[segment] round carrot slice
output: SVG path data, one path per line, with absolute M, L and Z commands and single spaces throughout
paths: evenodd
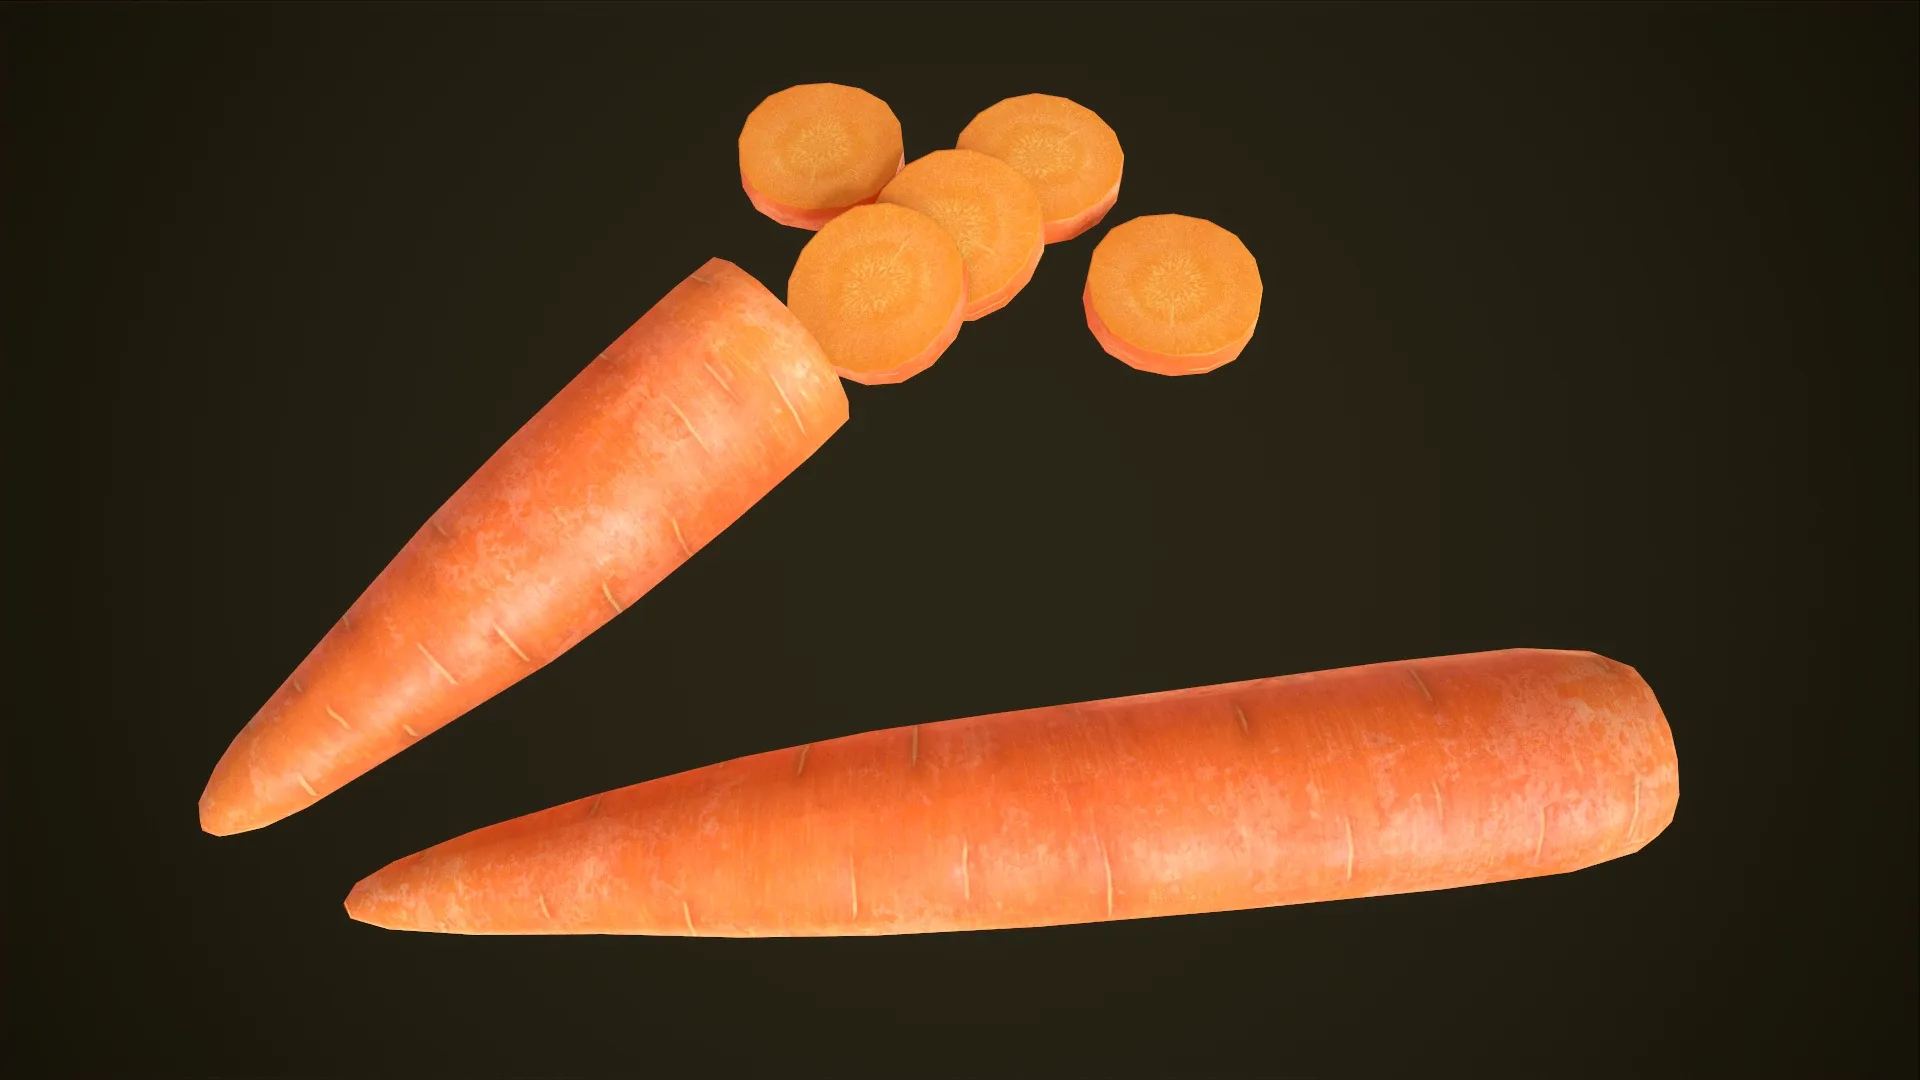
M 771 95 L 750 113 L 739 137 L 740 173 L 744 190 L 755 207 L 779 223 L 815 231 L 851 206 L 869 203 L 904 164 L 901 126 L 886 102 L 861 89 L 830 83 L 796 85 Z
M 942 226 L 956 242 L 964 262 L 969 285 L 964 320 L 975 320 L 1006 305 L 1032 278 L 1044 247 L 1043 219 L 1038 195 L 1022 176 L 1002 160 L 974 151 L 957 149 L 932 152 L 904 168 L 880 193 L 879 203 L 903 206 L 923 213 Z
M 1031 183 L 1039 196 L 1045 221 L 1045 243 L 1053 243 L 1073 238 L 1099 222 L 1118 199 L 1124 157 L 1116 134 L 1096 113 L 1068 99 L 1044 94 L 1031 94 L 1006 99 L 981 112 L 965 127 L 957 142 L 958 148 L 976 150 L 1007 162 Z
M 1138 217 L 1112 228 L 1093 251 L 1083 301 L 1089 327 L 1107 353 L 1138 369 L 1165 375 L 1197 374 L 1213 370 L 1235 359 L 1253 336 L 1263 294 L 1257 261 L 1236 235 L 1207 220 L 1172 214 Z
M 835 370 L 844 378 L 866 385 L 902 382 L 932 365 L 958 335 L 968 295 L 965 265 L 956 242 L 936 221 L 917 211 L 890 203 L 852 208 L 823 226 L 801 251 L 789 280 L 787 307 L 818 341 Z

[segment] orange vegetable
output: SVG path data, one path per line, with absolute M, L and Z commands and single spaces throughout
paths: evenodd
M 790 277 L 786 306 L 811 332 L 840 376 L 864 384 L 898 383 L 930 367 L 959 334 L 969 290 L 964 262 L 955 240 L 929 216 L 894 204 L 856 207 L 821 228 L 801 251 Z
M 1124 158 L 1117 135 L 1096 113 L 1070 100 L 1040 93 L 1005 99 L 978 114 L 961 133 L 956 147 L 989 154 L 1008 163 L 1033 185 L 1042 203 L 1047 244 L 1071 239 L 1099 222 L 1118 198 Z
M 774 221 L 815 231 L 851 206 L 871 203 L 904 163 L 902 131 L 898 120 L 884 101 L 859 88 L 827 83 L 794 86 L 769 96 L 750 113 L 738 140 L 742 186 L 754 206 Z
M 1093 251 L 1083 301 L 1089 328 L 1106 352 L 1136 368 L 1166 376 L 1208 372 L 1236 359 L 1251 338 L 1257 322 L 1262 298 L 1262 285 L 1256 260 L 1236 235 L 1207 220 L 1171 214 L 1139 217 L 1112 228 Z
M 242 730 L 218 763 L 199 802 L 202 828 L 225 835 L 257 828 L 303 809 L 549 662 L 632 604 L 800 465 L 847 418 L 847 399 L 815 341 L 765 288 L 734 265 L 716 258 L 681 283 L 594 360 L 478 470 L 422 527 Z
M 968 299 L 963 318 L 971 321 L 1004 307 L 1032 278 L 1045 245 L 1042 215 L 1038 196 L 1028 182 L 1010 166 L 996 158 L 971 150 L 934 151 L 907 166 L 883 188 L 878 201 L 919 211 L 939 223 L 957 243 L 968 277 Z
M 352 918 L 386 928 L 471 934 L 862 935 L 1012 928 L 1198 913 L 1448 888 L 1572 871 L 1637 851 L 1667 827 L 1678 803 L 1678 767 L 1669 728 L 1651 690 L 1632 669 L 1588 652 L 1513 650 L 1352 668 L 878 731 L 740 759 L 594 796 L 470 833 L 395 862 L 357 884 L 345 902 Z

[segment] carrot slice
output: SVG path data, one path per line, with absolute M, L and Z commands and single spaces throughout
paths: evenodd
M 803 247 L 790 277 L 786 306 L 813 333 L 838 375 L 863 384 L 898 383 L 932 366 L 958 334 L 969 293 L 965 265 L 956 241 L 929 216 L 896 204 L 855 207 L 827 224 Z
M 352 919 L 391 929 L 472 934 L 631 934 L 732 937 L 902 934 L 1044 926 L 1190 914 L 1445 889 L 1570 872 L 1640 851 L 1674 820 L 1680 775 L 1672 733 L 1653 692 L 1633 669 L 1591 653 L 1520 649 L 1359 667 L 875 731 L 730 761 L 590 797 L 472 832 L 388 865 L 355 885 L 344 905 Z
M 732 264 L 715 258 L 669 292 L 520 429 L 428 520 L 239 733 L 218 763 L 198 803 L 203 830 L 221 835 L 256 829 L 305 808 L 550 662 L 636 601 L 749 508 L 815 451 L 848 417 L 845 393 L 812 337 L 761 284 Z
M 1135 368 L 1168 376 L 1208 372 L 1234 360 L 1249 341 L 1257 324 L 1263 287 L 1256 260 L 1236 235 L 1207 220 L 1172 214 L 1138 217 L 1112 228 L 1093 251 L 1083 301 L 1089 328 L 1107 352 Z
M 1005 99 L 978 114 L 959 135 L 957 148 L 977 150 L 1005 161 L 1030 181 L 1040 198 L 1045 219 L 1045 243 L 1054 243 L 1071 239 L 1099 222 L 1114 204 L 1119 193 L 1124 157 L 1117 135 L 1096 113 L 1068 99 L 1044 94 L 1032 94 Z
M 919 211 L 939 223 L 955 240 L 967 269 L 968 299 L 963 318 L 971 321 L 1004 307 L 1032 278 L 1045 245 L 1043 217 L 1037 192 L 1019 173 L 1003 161 L 976 151 L 955 149 L 932 152 L 907 166 L 880 192 L 879 201 Z
M 830 83 L 797 85 L 769 96 L 750 113 L 738 139 L 742 186 L 754 206 L 774 221 L 814 231 L 851 206 L 870 203 L 904 164 L 902 129 L 887 103 L 862 89 Z

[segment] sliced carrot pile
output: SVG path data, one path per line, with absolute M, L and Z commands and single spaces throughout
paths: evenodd
M 1045 243 L 1071 239 L 1099 222 L 1118 199 L 1124 157 L 1116 134 L 1096 113 L 1068 99 L 1044 94 L 1031 94 L 1005 99 L 977 115 L 960 134 L 958 148 L 979 151 L 1007 162 L 1033 185 L 1039 197 L 1045 220 Z
M 1208 372 L 1235 359 L 1249 341 L 1257 324 L 1263 287 L 1256 260 L 1236 235 L 1207 220 L 1172 214 L 1137 217 L 1111 229 L 1093 252 L 1083 299 L 1089 328 L 1107 352 L 1135 368 L 1168 376 Z
M 1015 169 L 996 158 L 971 150 L 946 150 L 930 153 L 904 168 L 881 192 L 878 202 L 908 207 L 932 218 L 954 238 L 965 264 L 969 287 L 964 319 L 973 320 L 1002 308 L 1031 280 L 1045 245 L 1040 200 L 1030 184 Z
M 853 208 L 822 227 L 801 251 L 789 280 L 787 307 L 821 345 L 830 363 L 843 378 L 866 384 L 898 383 L 930 367 L 958 335 L 968 296 L 965 264 L 955 240 L 931 217 L 899 205 L 879 204 Z
M 795 86 L 769 96 L 751 112 L 738 139 L 742 185 L 755 208 L 781 224 L 815 230 L 850 207 L 870 203 L 904 164 L 901 125 L 887 104 L 867 91 L 837 84 L 821 83 Z

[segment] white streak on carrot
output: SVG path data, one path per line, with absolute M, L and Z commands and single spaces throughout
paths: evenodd
M 1343 816 L 1343 824 L 1345 833 L 1347 852 L 1345 877 L 1347 881 L 1351 881 L 1353 875 L 1354 855 L 1355 851 L 1350 816 Z
M 690 936 L 698 936 L 697 931 L 691 918 L 690 907 L 687 901 L 682 899 L 683 917 Z
M 682 422 L 695 441 L 705 453 L 712 454 L 712 449 L 705 442 L 678 405 L 669 398 L 663 398 L 669 407 Z
M 808 752 L 810 748 L 810 743 L 801 747 L 798 753 L 795 771 L 796 778 L 803 772 Z
M 1539 809 L 1538 814 L 1539 822 L 1538 835 L 1534 857 L 1536 861 L 1540 858 L 1544 844 L 1544 836 L 1546 824 L 1544 803 Z
M 302 788 L 306 791 L 308 795 L 317 799 L 319 796 L 306 779 L 303 774 L 296 772 L 296 777 Z
M 291 685 L 296 693 L 304 693 L 304 688 L 300 681 L 295 677 L 289 679 Z
M 426 648 L 423 644 L 416 642 L 416 646 L 438 672 L 447 679 L 450 684 L 458 685 L 458 681 Z
M 912 729 L 912 736 L 910 752 L 910 765 L 917 764 L 918 738 L 918 725 L 914 725 Z
M 1626 841 L 1629 845 L 1632 841 L 1640 806 L 1640 777 L 1636 774 L 1634 780 L 1632 811 L 1626 833 Z
M 418 733 L 407 724 L 403 723 L 401 726 L 403 731 L 409 736 L 415 738 L 419 737 Z
M 493 623 L 492 627 L 496 633 L 523 662 L 531 662 L 528 657 L 497 623 Z
M 591 818 L 596 815 L 604 798 L 604 793 L 596 796 L 590 807 L 588 817 Z
M 669 520 L 676 539 L 683 552 L 689 559 L 693 553 L 685 539 L 676 517 L 669 516 Z
M 1437 704 L 1427 685 L 1414 668 L 1408 666 L 1406 670 L 1420 690 L 1427 701 L 1430 705 Z
M 349 613 L 343 613 L 340 619 L 340 625 L 345 629 L 351 631 L 351 626 Z
M 1106 913 L 1108 918 L 1113 918 L 1113 885 L 1110 861 L 1104 845 L 1096 834 L 1095 839 L 1096 845 L 1101 854 L 1105 884 L 1105 891 Z
M 451 538 L 446 531 L 440 524 L 437 519 L 430 517 L 430 523 L 434 530 L 440 534 L 444 538 Z
M 850 861 L 849 866 L 849 877 L 852 914 L 853 919 L 857 921 L 859 917 L 859 904 L 857 878 L 857 871 Z
M 1430 784 L 1435 797 L 1436 805 L 1436 811 L 1440 825 L 1444 830 L 1445 822 L 1444 801 L 1436 780 Z
M 329 706 L 324 706 L 326 713 L 338 722 L 343 729 L 352 730 L 350 724 Z
M 732 400 L 738 401 L 737 395 L 732 389 L 730 385 L 725 379 L 712 365 L 702 361 L 703 365 Z
M 601 587 L 603 595 L 616 612 L 616 614 L 621 613 L 623 609 L 614 597 L 611 592 L 606 581 L 603 580 Z
M 543 917 L 551 921 L 552 917 L 545 903 L 543 894 L 538 894 L 537 897 L 539 908 Z
M 804 434 L 806 430 L 804 424 L 781 385 L 771 372 L 763 368 L 763 372 L 775 389 L 800 431 Z
M 1242 707 L 1236 702 L 1233 707 L 1240 727 L 1244 735 L 1250 735 L 1249 725 Z

